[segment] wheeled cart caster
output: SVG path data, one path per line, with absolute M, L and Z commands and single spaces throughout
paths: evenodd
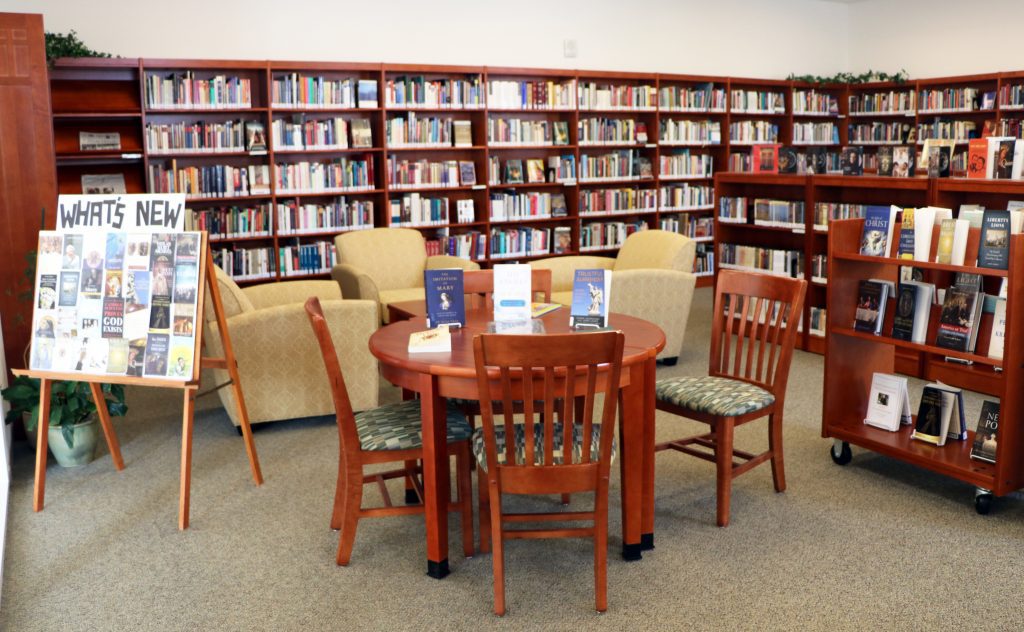
M 834 440 L 832 447 L 830 449 L 830 455 L 834 463 L 838 465 L 847 465 L 852 459 L 852 450 L 847 442 L 838 440 Z
M 990 491 L 983 488 L 976 488 L 975 493 L 975 508 L 977 513 L 981 515 L 986 515 L 990 512 L 993 499 L 993 495 Z

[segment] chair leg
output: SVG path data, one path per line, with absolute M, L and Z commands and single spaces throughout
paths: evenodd
M 472 494 L 472 487 L 470 469 L 470 454 L 469 441 L 464 441 L 456 449 L 456 468 L 458 484 L 458 504 L 460 508 L 463 549 L 465 558 L 472 557 L 475 551 L 474 546 Z
M 772 472 L 774 485 L 776 492 L 784 492 L 786 488 L 783 451 L 782 424 L 782 412 L 770 415 L 769 420 L 769 448 L 772 454 L 771 459 Z
M 406 477 L 405 482 L 405 503 L 408 505 L 413 505 L 420 504 L 420 500 L 410 480 Z M 404 465 L 406 471 L 414 471 L 417 467 L 418 463 L 417 460 L 405 460 Z
M 480 535 L 480 552 L 483 554 L 489 553 L 491 549 L 490 537 L 491 533 L 490 528 L 491 523 L 490 516 L 490 508 L 488 486 L 488 481 L 485 473 L 479 466 L 477 470 L 478 492 L 478 509 L 480 525 L 479 527 Z
M 597 612 L 603 612 L 607 611 L 607 560 L 608 538 L 608 497 L 607 480 L 598 488 L 595 500 L 594 547 L 595 599 Z
M 336 530 L 340 529 L 342 525 L 344 514 L 345 493 L 346 487 L 345 460 L 342 456 L 339 460 L 335 497 L 330 522 L 331 529 Z
M 357 472 L 349 471 L 346 480 L 343 510 L 344 514 L 340 532 L 336 561 L 339 566 L 347 566 L 351 556 L 358 524 L 363 488 L 361 466 Z
M 717 526 L 724 527 L 729 524 L 730 512 L 733 453 L 733 436 L 734 424 L 732 418 L 718 419 L 715 425 L 715 447 L 717 478 Z
M 496 482 L 494 488 L 489 485 L 490 511 L 491 532 L 493 551 L 492 560 L 494 584 L 494 611 L 496 615 L 502 616 L 506 613 L 505 600 L 504 561 L 504 546 L 502 528 L 500 495 L 497 493 Z

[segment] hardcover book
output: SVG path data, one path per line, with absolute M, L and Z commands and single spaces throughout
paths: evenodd
M 562 217 L 567 215 L 567 210 L 566 199 L 564 193 L 553 193 L 551 199 L 551 207 L 552 217 Z
M 1007 140 L 999 140 L 995 155 L 993 159 L 994 163 L 993 168 L 995 178 L 1000 179 L 1008 179 L 1012 176 L 1015 140 L 1011 139 Z
M 355 118 L 350 120 L 350 131 L 352 139 L 351 147 L 355 148 L 368 148 L 372 147 L 372 137 L 370 123 L 368 119 Z
M 472 161 L 459 161 L 460 181 L 462 186 L 470 186 L 476 184 L 475 165 Z
M 898 288 L 895 303 L 892 337 L 899 340 L 909 341 L 913 338 L 917 293 L 918 287 L 911 283 L 901 283 Z
M 466 315 L 463 286 L 463 269 L 429 269 L 424 271 L 424 283 L 427 313 L 427 327 L 435 328 L 442 325 L 466 326 Z
M 357 99 L 359 108 L 378 108 L 378 85 L 376 80 L 366 80 L 360 79 L 357 85 Z
M 874 281 L 866 280 L 861 280 L 858 285 L 858 292 L 854 328 L 858 331 L 862 331 L 874 334 L 880 333 L 884 317 L 885 303 L 888 296 L 888 285 Z
M 574 328 L 603 328 L 607 326 L 608 314 L 608 305 L 610 297 L 612 274 L 611 270 L 599 269 L 577 269 L 574 276 L 570 321 L 570 326 Z
M 916 152 L 914 147 L 910 146 L 898 146 L 893 148 L 893 171 L 892 175 L 895 177 L 913 177 L 915 174 L 916 160 Z
M 527 173 L 527 181 L 530 183 L 544 183 L 545 179 L 544 164 L 542 159 L 529 159 L 526 161 Z
M 471 122 L 467 120 L 457 120 L 452 122 L 453 128 L 453 138 L 455 147 L 469 147 L 473 145 L 471 131 Z
M 901 424 L 912 424 L 912 419 L 906 378 L 899 376 L 875 372 L 873 376 L 869 397 L 867 414 L 863 423 L 894 432 L 900 429 Z
M 806 152 L 807 170 L 811 174 L 823 175 L 828 173 L 828 153 L 826 147 L 809 147 Z
M 862 255 L 885 257 L 889 256 L 891 249 L 891 239 L 898 207 L 868 206 L 865 210 L 865 215 L 862 232 L 860 251 Z
M 945 445 L 945 434 L 942 430 L 943 420 L 943 396 L 941 391 L 933 387 L 929 386 L 923 390 L 912 438 L 920 440 L 937 445 Z
M 939 239 L 936 251 L 936 263 L 947 264 L 951 263 L 953 248 L 953 241 L 956 225 L 956 219 L 943 219 L 940 226 Z
M 1010 212 L 1006 210 L 985 210 L 983 216 L 979 245 L 977 267 L 1006 270 L 1008 266 L 1010 226 Z
M 568 123 L 565 121 L 555 121 L 553 125 L 553 137 L 555 145 L 569 145 L 569 138 Z
M 997 298 L 994 311 L 991 333 L 988 351 L 988 357 L 1001 360 L 1004 356 L 1006 319 L 1006 298 Z
M 988 177 L 988 143 L 986 139 L 982 138 L 978 139 L 971 139 L 969 143 L 967 165 L 967 177 L 974 179 L 982 179 Z
M 911 208 L 905 208 L 902 213 L 901 230 L 900 228 L 897 256 L 900 259 L 914 260 L 915 252 L 915 232 L 914 223 L 915 209 Z
M 780 146 L 778 156 L 778 174 L 793 174 L 797 173 L 798 167 L 797 151 L 792 146 Z
M 841 156 L 841 166 L 843 175 L 863 175 L 863 147 L 859 146 L 847 146 L 842 149 Z
M 522 161 L 518 159 L 511 159 L 506 161 L 505 170 L 505 184 L 519 184 L 523 183 L 523 168 Z
M 571 251 L 571 235 L 569 227 L 557 227 L 554 229 L 553 242 L 553 250 L 554 254 L 563 254 Z
M 892 176 L 894 164 L 893 161 L 893 146 L 883 146 L 878 148 L 877 152 L 878 172 L 878 176 Z
M 976 327 L 983 297 L 976 292 L 961 287 L 953 286 L 946 290 L 941 311 L 939 324 L 935 342 L 936 346 L 962 352 L 969 352 L 973 350 L 972 342 L 976 340 Z
M 255 121 L 246 121 L 245 125 L 246 139 L 246 150 L 250 152 L 262 152 L 267 151 L 267 144 L 264 126 L 261 122 Z
M 983 404 L 975 434 L 970 456 L 974 459 L 995 464 L 997 448 L 997 439 L 999 420 L 1000 406 L 999 402 L 985 400 Z
M 532 300 L 532 284 L 531 267 L 526 264 L 497 264 L 493 266 L 494 272 L 494 291 L 493 300 L 495 321 L 528 321 L 530 317 L 530 312 Z
M 778 173 L 779 144 L 764 144 L 762 145 L 756 145 L 751 147 L 751 161 L 753 173 Z

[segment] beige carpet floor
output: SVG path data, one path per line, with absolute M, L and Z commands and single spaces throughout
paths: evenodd
M 593 612 L 592 553 L 588 541 L 514 541 L 507 546 L 507 617 L 492 616 L 491 557 L 461 558 L 456 524 L 451 529 L 451 577 L 439 582 L 425 576 L 424 528 L 420 517 L 367 520 L 360 526 L 350 567 L 334 565 L 337 536 L 328 526 L 337 456 L 337 436 L 332 418 L 270 424 L 254 434 L 267 483 L 257 489 L 251 482 L 243 444 L 216 401 L 207 401 L 196 417 L 191 529 L 180 533 L 176 527 L 181 404 L 176 392 L 147 389 L 129 392 L 130 416 L 116 422 L 127 467 L 116 473 L 106 451 L 92 464 L 75 470 L 49 465 L 45 512 L 31 512 L 32 454 L 26 443 L 16 444 L 0 620 L 1 630 L 424 630 L 428 629 L 789 630 L 1018 630 L 1024 628 L 1024 503 L 1018 494 L 998 500 L 989 517 L 973 512 L 973 487 L 857 448 L 848 467 L 835 466 L 828 455 L 830 443 L 820 437 L 823 357 L 796 352 L 787 400 L 785 436 L 788 492 L 774 494 L 768 465 L 736 480 L 729 528 L 714 526 L 715 479 L 712 465 L 674 453 L 658 454 L 656 487 L 656 548 L 637 563 L 622 562 L 617 477 L 613 474 L 608 613 Z M 677 367 L 658 367 L 659 377 L 702 373 L 706 370 L 711 292 L 698 291 L 683 357 Z M 658 414 L 658 439 L 680 436 L 697 426 Z M 755 423 L 737 431 L 740 446 L 765 446 L 765 426 Z M 973 427 L 982 400 L 970 397 L 967 414 Z

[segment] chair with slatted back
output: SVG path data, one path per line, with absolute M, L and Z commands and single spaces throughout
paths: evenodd
M 790 364 L 807 285 L 806 281 L 762 274 L 723 270 L 718 273 L 714 305 L 709 376 L 660 379 L 656 384 L 656 405 L 658 409 L 709 424 L 712 432 L 656 445 L 656 450 L 671 449 L 717 463 L 717 525 L 724 527 L 729 523 L 732 479 L 767 460 L 771 461 L 774 486 L 777 492 L 785 491 L 782 431 L 784 401 Z M 769 422 L 768 450 L 756 455 L 733 448 L 734 427 L 768 416 Z
M 338 565 L 347 565 L 352 552 L 358 521 L 363 518 L 423 513 L 423 491 L 421 482 L 417 477 L 422 470 L 415 464 L 423 458 L 420 402 L 416 400 L 403 401 L 354 414 L 350 402 L 335 347 L 318 299 L 313 297 L 306 301 L 305 308 L 320 347 L 335 406 L 340 445 L 338 475 L 330 527 L 340 530 L 336 561 Z M 449 504 L 449 511 L 460 511 L 464 554 L 468 557 L 474 553 L 469 440 L 473 431 L 463 414 L 449 409 L 447 417 L 447 437 L 449 448 L 455 454 L 458 488 L 458 500 Z M 411 506 L 393 506 L 384 481 L 404 477 L 420 501 Z M 384 501 L 385 507 L 363 509 L 362 504 L 363 485 L 377 482 Z M 405 466 L 395 470 L 364 475 L 363 466 L 391 462 L 404 462 Z
M 588 537 L 594 541 L 596 609 L 603 612 L 607 606 L 607 565 L 608 489 L 610 464 L 614 456 L 613 436 L 624 341 L 622 332 L 605 332 L 534 336 L 481 334 L 473 340 L 482 414 L 482 426 L 473 432 L 473 450 L 477 460 L 479 484 L 488 490 L 480 507 L 481 531 L 489 530 L 493 541 L 494 611 L 499 615 L 505 614 L 504 567 L 504 540 L 517 538 Z M 504 513 L 502 496 L 594 492 L 594 505 L 591 511 L 540 513 Z M 588 526 L 547 528 L 514 528 L 526 522 L 592 522 Z M 514 401 L 523 401 L 523 423 L 514 423 Z M 578 406 L 556 407 L 557 400 L 575 400 Z M 598 393 L 604 396 L 599 419 L 595 420 Z M 504 423 L 496 424 L 496 401 L 500 403 Z M 540 413 L 554 423 L 536 422 L 535 413 Z

